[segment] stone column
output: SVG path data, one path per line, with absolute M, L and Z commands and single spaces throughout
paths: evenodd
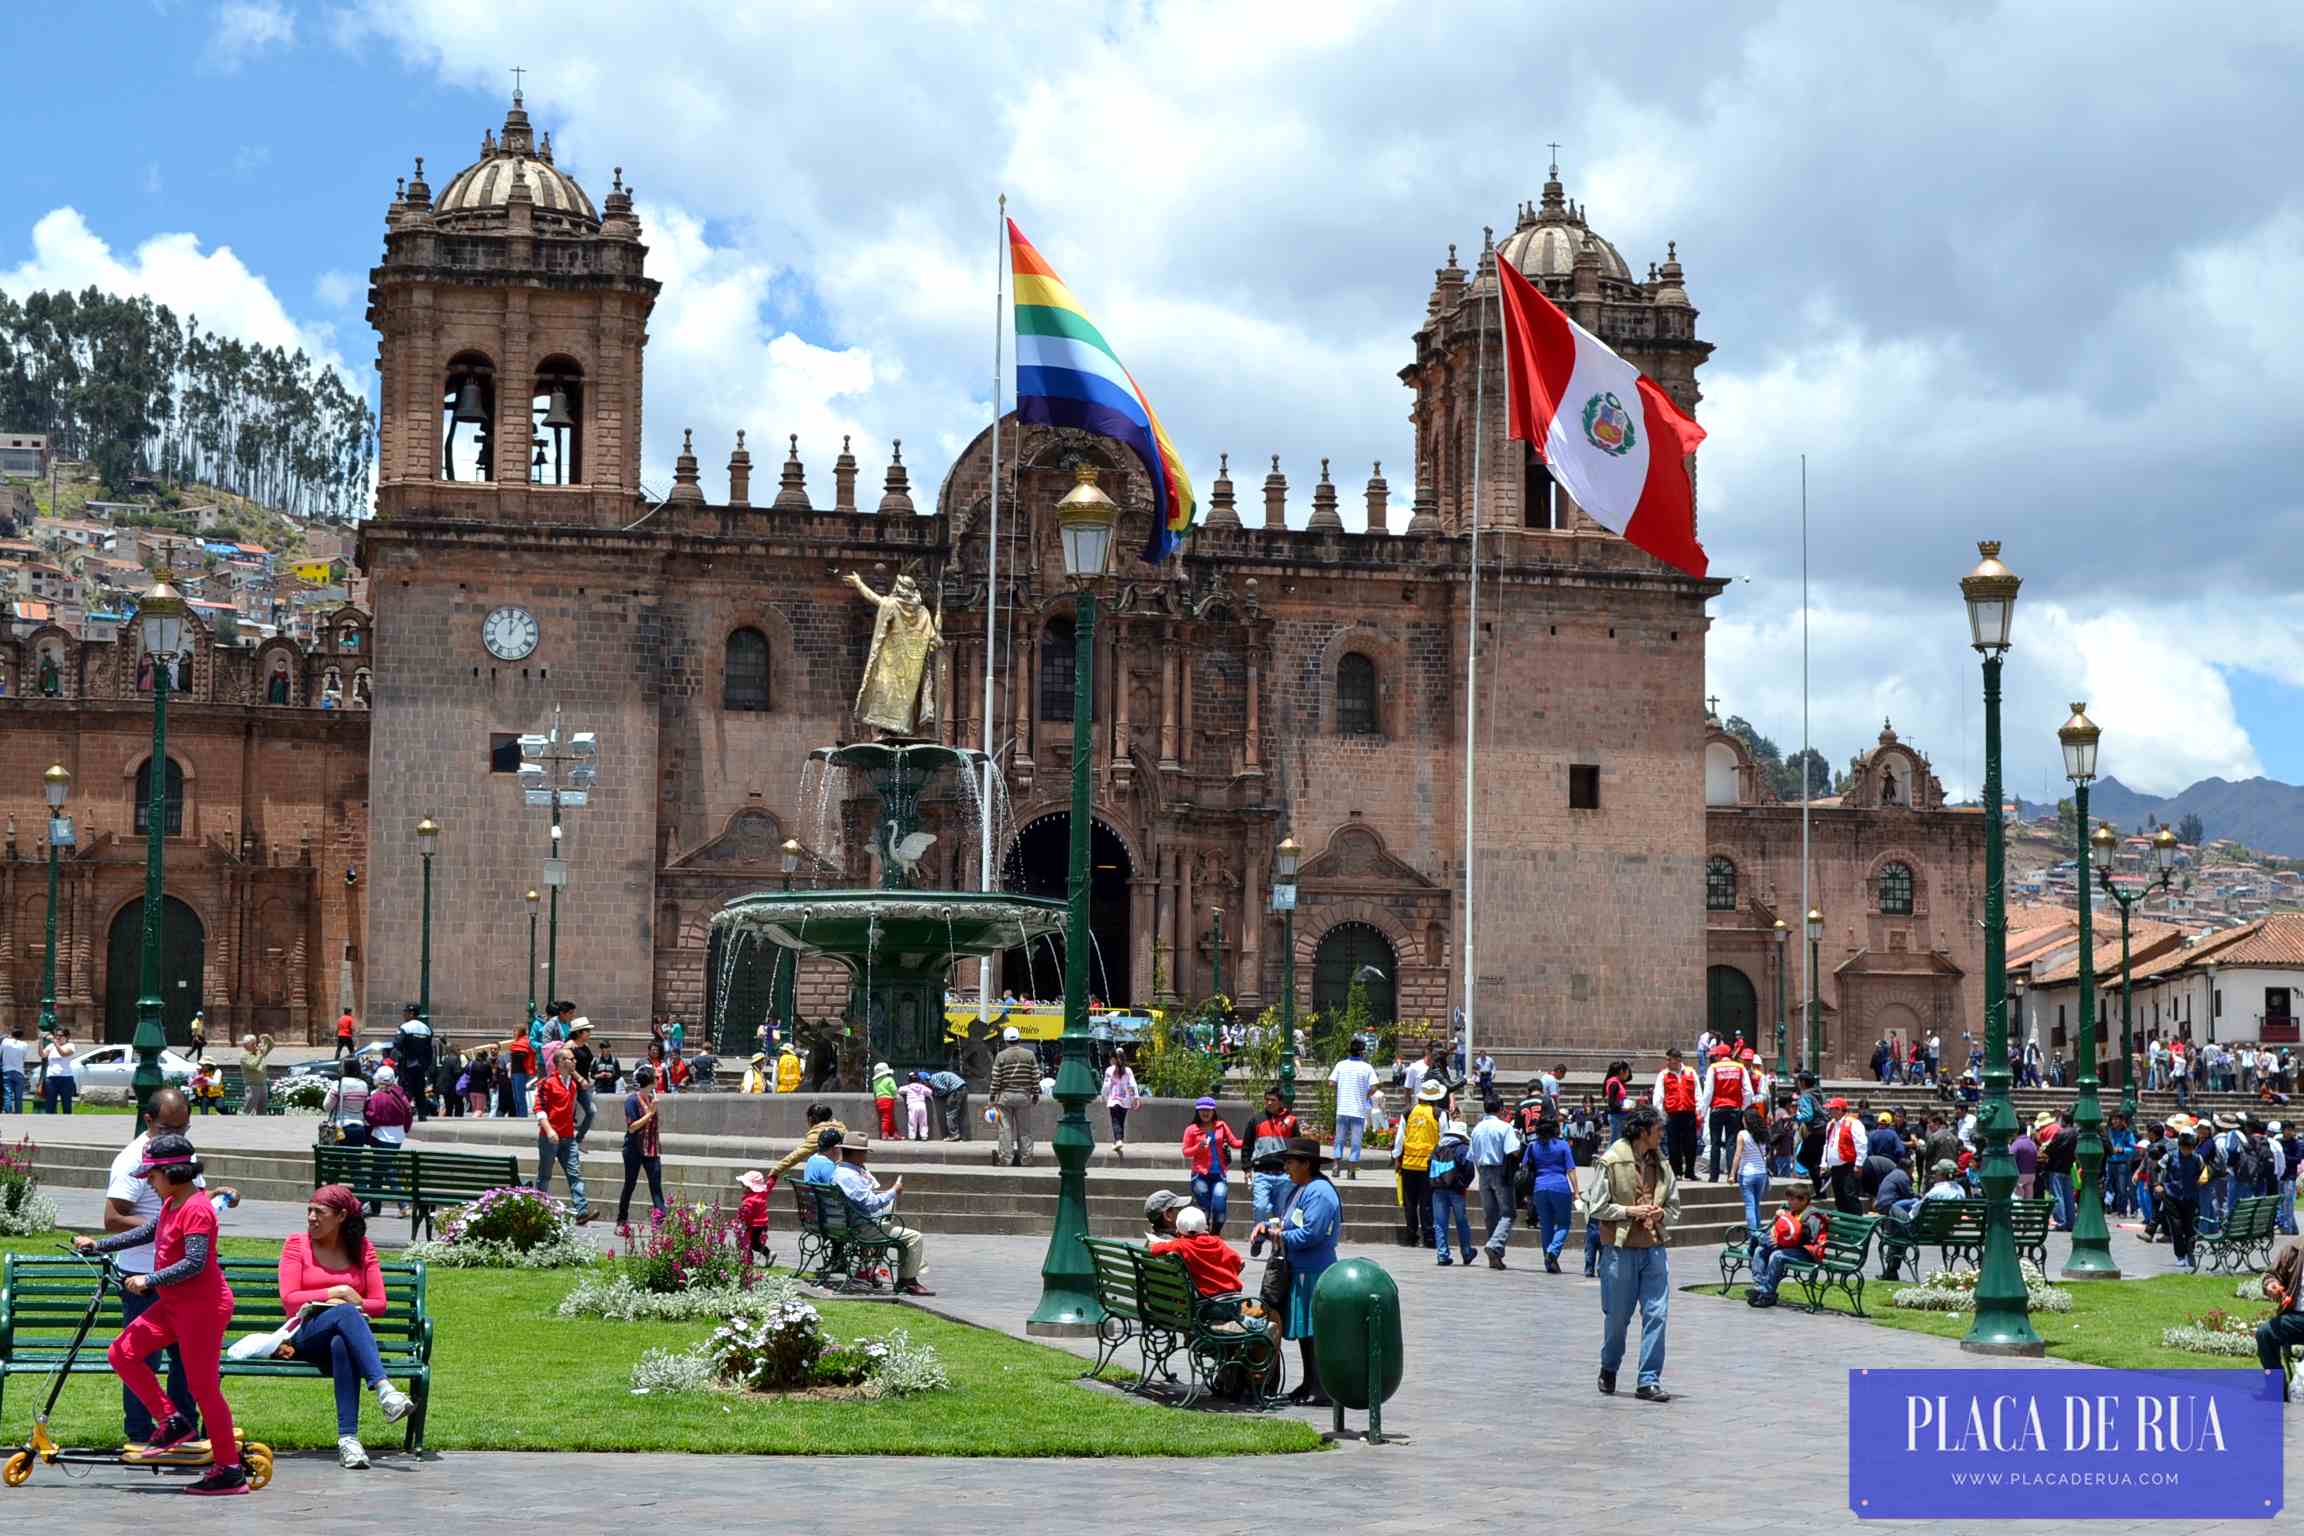
M 1130 700 L 1131 692 L 1126 639 L 1130 631 L 1129 627 L 1115 624 L 1111 652 L 1112 662 L 1113 718 L 1114 722 L 1110 754 L 1112 762 L 1117 765 L 1128 761 L 1131 737 Z
M 1170 957 L 1169 973 L 1171 988 L 1179 998 L 1187 996 L 1188 991 L 1182 969 L 1193 954 L 1193 938 L 1191 930 L 1192 906 L 1190 892 L 1189 851 L 1180 847 L 1170 851 L 1172 912 L 1169 935 Z
M 1161 630 L 1161 680 L 1162 690 L 1160 736 L 1160 770 L 1169 772 L 1178 771 L 1181 766 L 1178 755 L 1178 703 L 1176 641 L 1176 625 L 1162 625 Z
M 1184 761 L 1189 762 L 1196 757 L 1193 729 L 1193 675 L 1196 652 L 1187 646 L 1177 657 L 1177 665 L 1181 673 L 1180 684 L 1180 712 L 1181 754 Z
M 1260 759 L 1260 699 L 1261 651 L 1257 643 L 1252 640 L 1247 649 L 1246 729 L 1244 775 L 1261 778 L 1263 772 Z
M 1268 898 L 1264 894 L 1264 876 L 1256 872 L 1256 866 L 1251 863 L 1245 867 L 1242 885 L 1241 908 L 1235 930 L 1238 935 L 1238 980 L 1234 983 L 1241 1010 L 1262 1009 L 1264 978 L 1261 966 L 1261 941 L 1267 917 Z

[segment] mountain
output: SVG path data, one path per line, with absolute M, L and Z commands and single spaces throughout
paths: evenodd
M 2130 833 L 2143 830 L 2147 817 L 2157 817 L 2162 824 L 2178 824 L 2186 814 L 2198 814 L 2209 839 L 2232 838 L 2253 849 L 2289 858 L 2304 856 L 2304 788 L 2260 777 L 2234 782 L 2215 777 L 2202 780 L 2169 798 L 2133 791 L 2109 776 L 2091 787 L 2090 814 Z

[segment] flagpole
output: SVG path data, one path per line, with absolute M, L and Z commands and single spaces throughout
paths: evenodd
M 1801 514 L 1802 676 L 1803 753 L 1800 772 L 1801 804 L 1801 908 L 1804 927 L 1806 913 L 1814 910 L 1810 890 L 1810 803 L 1812 799 L 1809 682 L 1808 514 L 1805 453 L 1800 458 Z M 1811 995 L 1805 1012 L 1812 1025 L 1804 1033 L 1809 1055 L 1808 1068 L 1822 1082 L 1821 1062 L 1815 1059 L 1816 1033 L 1813 1023 L 1816 1017 L 1816 1001 Z M 1810 977 L 1813 988 L 1815 972 L 1811 966 Z
M 1477 331 L 1476 395 L 1470 542 L 1470 593 L 1467 611 L 1467 671 L 1464 755 L 1464 943 L 1463 1061 L 1468 1074 L 1475 1057 L 1476 1003 L 1475 917 L 1475 830 L 1479 557 L 1480 516 L 1483 490 L 1482 449 L 1486 431 L 1485 405 L 1486 319 L 1481 316 Z M 1483 263 L 1493 260 L 1492 231 L 1484 231 Z M 1498 320 L 1501 325 L 1500 274 L 1491 274 L 1498 291 Z
M 997 677 L 998 551 L 1001 461 L 1000 433 L 1004 370 L 1005 301 L 1002 266 L 1008 248 L 1004 193 L 999 196 L 995 260 L 995 360 L 992 378 L 991 479 L 987 563 L 982 736 L 982 787 L 979 806 L 980 836 L 980 890 L 990 892 L 993 888 L 993 820 L 996 807 L 993 744 Z M 979 961 L 979 1022 L 990 1018 L 991 957 Z

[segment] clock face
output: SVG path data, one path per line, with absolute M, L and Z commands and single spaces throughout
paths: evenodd
M 534 616 L 524 609 L 513 606 L 504 606 L 491 611 L 483 621 L 482 638 L 489 653 L 500 660 L 517 661 L 526 658 L 536 649 L 540 636 L 540 628 Z

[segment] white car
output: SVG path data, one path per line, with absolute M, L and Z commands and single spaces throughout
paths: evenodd
M 83 1090 L 94 1088 L 128 1091 L 133 1089 L 133 1079 L 138 1063 L 134 1046 L 127 1044 L 107 1044 L 77 1049 L 74 1059 L 78 1089 Z M 195 1075 L 198 1063 L 170 1047 L 161 1053 L 161 1067 L 165 1081 L 171 1085 L 181 1086 Z

